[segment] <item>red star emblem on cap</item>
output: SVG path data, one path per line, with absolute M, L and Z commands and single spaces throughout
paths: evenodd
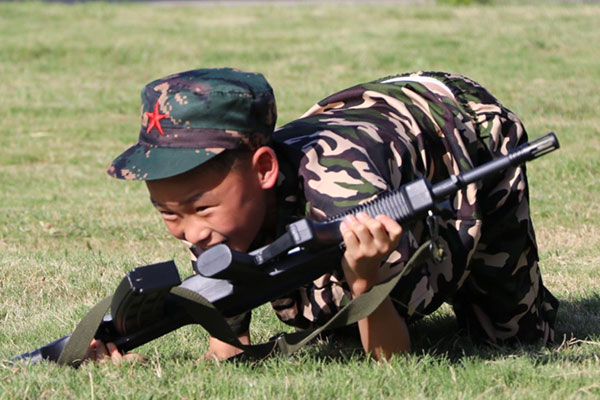
M 150 133 L 153 127 L 156 127 L 161 135 L 165 135 L 164 134 L 163 130 L 160 124 L 160 120 L 165 119 L 163 118 L 169 117 L 169 113 L 160 114 L 158 100 L 155 105 L 154 109 L 152 113 L 148 112 L 145 113 L 149 120 L 147 128 L 146 133 Z

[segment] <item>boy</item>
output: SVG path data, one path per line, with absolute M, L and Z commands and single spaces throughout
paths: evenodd
M 422 176 L 434 183 L 504 154 L 528 139 L 521 122 L 480 85 L 462 76 L 440 73 L 420 73 L 387 78 L 347 89 L 322 100 L 299 119 L 273 131 L 277 114 L 272 89 L 262 76 L 229 69 L 191 70 L 149 83 L 142 93 L 142 125 L 138 143 L 115 160 L 107 172 L 115 178 L 145 180 L 152 200 L 172 235 L 187 242 L 194 254 L 221 242 L 238 251 L 248 251 L 273 241 L 290 222 L 303 216 L 320 221 Z M 546 343 L 553 341 L 553 326 L 558 302 L 542 284 L 534 233 L 529 214 L 527 181 L 524 167 L 509 169 L 484 183 L 470 185 L 451 199 L 456 215 L 439 223 L 439 242 L 447 256 L 441 261 L 430 260 L 411 270 L 373 314 L 357 323 L 364 351 L 380 359 L 411 350 L 406 322 L 432 312 L 444 302 L 452 304 L 461 328 L 473 337 L 496 343 L 542 339 Z M 340 307 L 343 297 L 357 297 L 402 267 L 429 234 L 423 220 L 403 229 L 390 217 L 360 214 L 345 218 L 341 228 L 346 248 L 340 266 L 332 266 L 332 272 L 272 303 L 280 320 L 303 329 L 326 322 Z M 208 355 L 223 359 L 238 354 L 240 350 L 211 337 Z M 231 324 L 244 344 L 250 343 L 249 314 L 232 319 Z M 113 346 L 93 342 L 89 358 L 121 357 Z

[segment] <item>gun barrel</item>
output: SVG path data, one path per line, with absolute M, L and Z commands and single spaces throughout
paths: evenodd
M 60 355 L 70 338 L 72 334 L 69 334 L 31 352 L 24 353 L 12 359 L 11 362 L 12 363 L 20 361 L 24 361 L 32 364 L 40 362 L 45 359 L 52 361 L 58 361 Z
M 432 191 L 434 199 L 439 201 L 445 198 L 459 189 L 465 187 L 469 184 L 479 181 L 485 178 L 509 167 L 514 167 L 522 164 L 526 162 L 540 157 L 560 147 L 557 137 L 552 131 L 542 137 L 517 147 L 506 155 L 486 163 L 462 174 L 454 175 L 447 179 L 432 186 Z

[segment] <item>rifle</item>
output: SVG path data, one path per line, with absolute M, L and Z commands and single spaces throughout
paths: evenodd
M 514 167 L 544 155 L 560 147 L 555 134 L 551 133 L 514 149 L 510 153 L 433 185 L 424 177 L 404 185 L 396 190 L 384 193 L 373 200 L 323 222 L 301 219 L 289 225 L 286 232 L 272 243 L 249 253 L 237 252 L 222 244 L 211 247 L 199 255 L 194 267 L 196 273 L 182 282 L 174 262 L 170 261 L 135 268 L 123 278 L 112 297 L 110 314 L 105 315 L 94 337 L 105 342 L 113 342 L 121 352 L 126 352 L 185 325 L 197 322 L 185 307 L 186 300 L 171 293 L 172 288 L 179 286 L 197 293 L 209 302 L 225 317 L 231 317 L 251 310 L 269 301 L 276 299 L 330 271 L 334 265 L 338 265 L 344 248 L 339 226 L 345 215 L 364 212 L 373 217 L 383 213 L 403 224 L 442 212 L 440 205 L 446 202 L 448 197 L 469 184 L 482 180 L 509 167 Z M 44 360 L 57 361 L 72 335 L 68 335 L 47 345 L 16 357 L 12 361 L 25 360 L 32 363 Z

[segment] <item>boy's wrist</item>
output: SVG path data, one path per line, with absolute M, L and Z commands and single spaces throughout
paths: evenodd
M 361 295 L 368 291 L 380 281 L 377 273 L 375 276 L 366 278 L 364 277 L 356 278 L 348 280 L 347 278 L 348 285 L 354 298 Z
M 356 297 L 368 291 L 369 290 L 380 281 L 379 270 L 376 265 L 369 266 L 369 267 L 353 265 L 352 266 L 348 259 L 344 258 L 342 261 L 342 269 L 344 273 L 344 277 L 353 296 Z

